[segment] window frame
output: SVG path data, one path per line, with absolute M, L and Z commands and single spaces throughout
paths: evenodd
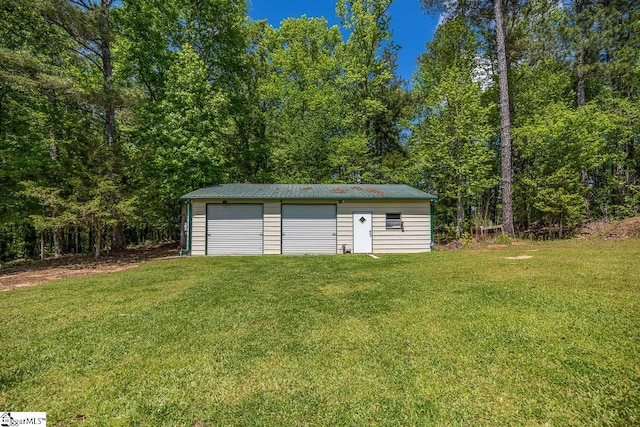
M 387 230 L 403 230 L 402 212 L 386 212 L 385 215 L 385 226 Z M 390 221 L 393 221 L 397 223 L 397 225 L 393 223 L 390 226 Z M 390 218 L 390 215 L 397 216 L 397 218 Z

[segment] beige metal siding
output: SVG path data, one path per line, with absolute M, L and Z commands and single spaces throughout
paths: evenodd
M 281 254 L 281 219 L 280 202 L 264 202 L 264 254 Z
M 191 255 L 205 255 L 206 235 L 206 201 L 192 201 L 192 228 Z
M 353 211 L 371 211 L 373 215 L 373 253 L 394 253 L 425 252 L 430 251 L 431 229 L 430 202 L 405 202 L 399 201 L 397 202 L 346 202 L 338 205 L 338 234 L 337 245 L 338 253 L 342 253 L 342 244 L 349 250 L 353 251 Z M 404 226 L 404 232 L 400 229 L 386 229 L 386 213 L 401 213 Z
M 373 253 L 384 253 L 422 252 L 430 250 L 431 235 L 431 222 L 430 201 L 399 201 L 381 202 L 364 201 L 337 203 L 337 230 L 336 253 L 342 253 L 343 243 L 348 250 L 353 250 L 353 211 L 371 211 L 373 215 Z M 258 203 L 264 203 L 264 254 L 279 254 L 281 250 L 281 206 L 280 202 L 253 200 L 247 202 Z M 206 213 L 206 204 L 217 202 L 213 200 L 192 201 L 192 255 L 205 255 Z M 386 230 L 386 213 L 401 213 L 405 227 L 405 231 L 394 229 Z M 309 203 L 323 203 L 323 201 L 310 200 Z

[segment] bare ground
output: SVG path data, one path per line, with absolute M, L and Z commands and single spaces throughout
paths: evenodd
M 146 260 L 177 256 L 179 252 L 177 242 L 170 242 L 158 245 L 147 245 L 129 249 L 121 252 L 107 254 L 96 260 L 92 257 L 84 255 L 69 255 L 57 258 L 52 258 L 39 261 L 28 261 L 16 266 L 0 269 L 0 291 L 4 291 L 37 285 L 62 278 L 120 271 L 137 266 Z
M 640 238 L 640 217 L 633 217 L 621 221 L 613 222 L 607 222 L 601 221 L 588 223 L 582 226 L 579 233 L 583 237 L 589 237 L 605 239 L 622 239 L 635 237 Z

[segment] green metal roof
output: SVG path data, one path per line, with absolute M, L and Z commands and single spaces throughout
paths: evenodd
M 276 199 L 280 200 L 293 199 L 355 200 L 387 200 L 392 199 L 415 200 L 436 200 L 437 197 L 406 185 L 358 184 L 222 184 L 199 189 L 182 196 L 181 199 Z

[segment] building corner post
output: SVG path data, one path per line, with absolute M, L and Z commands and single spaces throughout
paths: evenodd
M 185 224 L 187 228 L 186 233 L 186 248 L 180 252 L 179 256 L 187 255 L 191 253 L 192 241 L 192 206 L 191 199 L 186 199 L 185 202 L 187 205 L 187 220 Z

